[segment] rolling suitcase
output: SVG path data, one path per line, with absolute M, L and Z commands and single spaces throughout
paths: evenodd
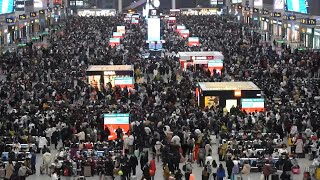
M 277 174 L 272 174 L 271 176 L 271 180 L 280 180 L 279 175 Z
M 84 176 L 87 177 L 91 177 L 92 175 L 91 170 L 91 166 L 84 166 Z

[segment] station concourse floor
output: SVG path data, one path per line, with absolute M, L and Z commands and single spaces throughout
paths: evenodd
M 37 163 L 36 167 L 38 172 L 34 175 L 27 177 L 27 180 L 52 180 L 50 179 L 52 178 L 47 175 L 40 175 L 39 172 L 40 166 L 42 163 L 42 157 L 39 153 L 39 155 L 37 155 Z M 294 175 L 293 176 L 293 180 L 302 180 L 303 178 L 303 173 L 305 169 L 305 168 L 310 166 L 312 162 L 304 158 L 299 158 L 298 160 L 300 167 L 300 174 Z M 156 166 L 157 168 L 155 176 L 155 180 L 161 180 L 165 179 L 163 177 L 162 162 L 160 160 L 159 164 L 157 161 Z M 195 163 L 192 164 L 193 168 L 193 174 L 195 175 L 195 179 L 197 180 L 201 180 L 202 168 L 203 167 L 199 167 L 199 165 Z M 260 178 L 261 174 L 259 173 L 252 172 L 250 175 L 250 180 L 260 180 Z M 137 180 L 140 180 L 142 176 L 142 172 L 140 168 L 140 163 L 137 167 Z M 99 176 L 95 176 L 93 177 L 86 177 L 86 180 L 99 180 Z M 213 152 L 217 152 L 217 144 L 213 145 Z M 218 156 L 216 153 L 213 157 L 217 162 L 219 164 L 218 160 Z M 180 163 L 180 168 L 183 174 L 185 173 L 182 170 L 183 163 Z M 55 155 L 56 154 L 56 150 L 52 150 L 51 154 Z M 120 176 L 116 176 L 115 180 L 120 180 Z M 65 180 L 66 178 L 61 176 L 61 180 Z M 225 168 L 225 164 L 223 161 L 222 163 Z M 75 179 L 72 176 L 71 180 Z M 211 176 L 210 180 L 214 179 Z M 151 158 L 149 154 L 149 156 L 149 161 Z M 269 179 L 271 180 L 271 176 Z M 243 179 L 246 180 L 248 179 Z

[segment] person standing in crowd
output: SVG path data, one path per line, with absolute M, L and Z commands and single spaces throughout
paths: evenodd
M 135 155 L 134 153 L 132 156 L 131 154 L 129 161 L 129 165 L 131 169 L 132 175 L 135 176 L 136 174 L 136 168 L 138 165 L 138 160 L 136 156 Z
M 243 166 L 243 170 L 242 168 L 241 172 L 244 176 L 246 180 L 250 180 L 250 175 L 251 167 L 249 163 L 245 161 Z
M 222 164 L 221 163 L 217 169 L 216 174 L 217 176 L 217 180 L 223 180 L 226 176 L 225 169 L 224 169 Z
M 48 174 L 49 176 L 49 168 L 51 164 L 52 160 L 52 156 L 50 152 L 45 152 L 42 156 L 43 162 L 43 166 L 45 170 L 45 174 Z
M 186 161 L 185 168 L 185 179 L 188 180 L 189 180 L 190 174 L 191 174 L 193 169 L 192 164 L 192 160 L 190 159 L 189 158 L 187 163 Z
M 51 180 L 59 180 L 59 178 L 56 172 L 54 171 L 52 171 L 51 174 Z
M 13 175 L 14 171 L 14 167 L 12 161 L 8 161 L 10 162 L 5 166 L 5 179 L 10 180 Z
M 264 179 L 267 180 L 269 180 L 269 177 L 272 173 L 272 166 L 268 161 L 263 165 L 262 172 L 264 176 Z
M 231 158 L 232 157 L 228 157 L 227 161 L 226 162 L 226 166 L 229 180 L 232 176 L 232 172 L 234 165 L 234 163 Z
M 214 159 L 212 162 L 212 172 L 213 180 L 216 180 L 217 174 L 217 167 L 218 167 L 216 162 Z
M 153 156 L 149 164 L 150 164 L 149 167 L 150 171 L 149 175 L 150 174 L 152 180 L 154 180 L 154 177 L 156 173 L 156 166 L 155 157 L 153 154 Z

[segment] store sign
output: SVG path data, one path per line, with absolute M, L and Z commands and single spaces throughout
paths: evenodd
M 304 18 L 300 20 L 301 24 L 310 25 L 316 25 L 316 19 L 314 19 Z
M 214 56 L 195 56 L 194 55 L 193 60 L 213 60 L 214 58 Z
M 12 18 L 6 18 L 6 23 L 14 23 L 15 22 L 15 18 L 11 17 Z
M 285 15 L 283 19 L 286 20 L 292 21 L 296 20 L 296 16 L 294 15 Z
M 19 20 L 26 20 L 26 18 L 27 18 L 25 14 L 20 15 L 18 16 Z

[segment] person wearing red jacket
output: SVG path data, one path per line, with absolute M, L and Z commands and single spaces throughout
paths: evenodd
M 153 157 L 151 161 L 150 162 L 150 167 L 149 165 L 151 179 L 154 180 L 155 172 L 156 172 L 156 168 L 155 155 L 153 155 Z

